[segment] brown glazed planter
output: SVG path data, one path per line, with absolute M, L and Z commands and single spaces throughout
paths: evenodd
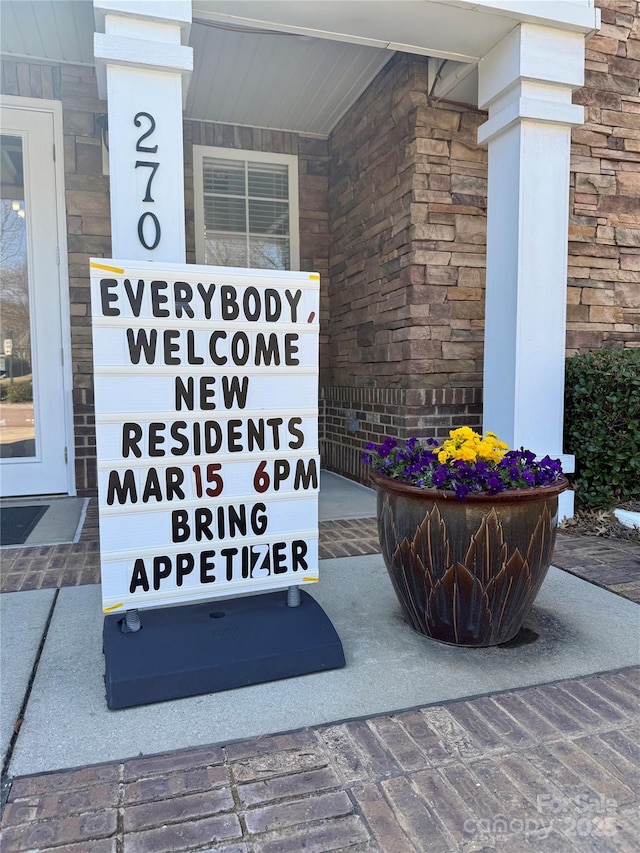
M 371 479 L 378 492 L 377 505 L 380 543 L 387 569 L 407 622 L 420 634 L 448 644 L 478 647 L 495 645 L 509 641 L 518 633 L 547 574 L 555 542 L 558 517 L 558 495 L 569 486 L 565 477 L 549 486 L 503 492 L 497 495 L 477 494 L 459 502 L 452 492 L 424 490 L 372 472 Z

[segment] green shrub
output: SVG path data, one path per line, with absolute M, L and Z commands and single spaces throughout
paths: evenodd
M 22 382 L 17 382 L 9 387 L 7 390 L 7 398 L 10 403 L 20 403 L 31 402 L 33 399 L 33 389 L 31 381 L 26 381 Z
M 583 507 L 604 508 L 640 497 L 640 348 L 603 349 L 596 352 L 570 357 L 566 363 L 564 444 L 566 452 L 574 454 L 576 459 L 575 485 L 577 503 Z

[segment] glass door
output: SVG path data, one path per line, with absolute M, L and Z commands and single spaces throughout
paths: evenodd
M 2 275 L 0 286 L 0 336 L 3 348 L 0 358 L 0 423 L 2 427 L 0 438 L 0 457 L 5 458 L 32 458 L 36 456 L 35 435 L 35 414 L 33 400 L 33 375 L 31 345 L 31 327 L 24 180 L 24 166 L 22 138 L 2 135 L 0 139 L 1 185 L 2 197 L 0 201 L 0 252 Z
M 0 280 L 0 482 L 2 497 L 32 494 L 64 493 L 68 491 L 65 394 L 62 358 L 62 334 L 58 254 L 55 175 L 53 147 L 53 118 L 52 113 L 3 108 L 0 141 L 0 253 L 2 274 Z

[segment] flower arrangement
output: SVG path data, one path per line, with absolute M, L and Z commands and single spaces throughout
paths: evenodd
M 362 461 L 379 474 L 422 488 L 454 492 L 459 501 L 471 494 L 486 493 L 492 495 L 510 489 L 521 489 L 549 485 L 561 479 L 563 475 L 560 461 L 546 456 L 539 460 L 533 453 L 524 449 L 512 450 L 492 432 L 487 432 L 484 437 L 467 426 L 450 431 L 450 437 L 441 444 L 432 438 L 421 441 L 414 437 L 407 440 L 404 447 L 400 446 L 395 438 L 387 437 L 379 446 L 369 441 L 362 454 Z

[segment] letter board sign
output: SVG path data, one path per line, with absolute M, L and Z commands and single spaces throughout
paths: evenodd
M 104 612 L 177 604 L 283 588 L 318 580 L 318 381 L 319 276 L 315 274 L 100 259 L 91 259 L 91 279 L 95 401 L 103 608 Z

